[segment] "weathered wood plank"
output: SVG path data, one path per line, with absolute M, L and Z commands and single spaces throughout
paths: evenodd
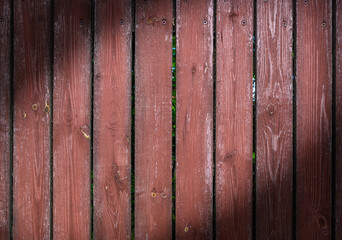
M 335 198 L 336 207 L 335 211 L 336 217 L 335 239 L 342 239 L 342 146 L 342 84 L 342 0 L 336 0 L 336 33 L 335 38 L 336 44 L 336 52 L 332 54 L 336 54 L 336 89 L 336 113 L 335 117 L 336 121 L 336 139 L 335 143 L 336 155 L 336 173 L 335 175 L 336 179 L 335 194 L 336 200 Z
M 130 164 L 131 148 L 130 140 L 131 136 L 131 26 L 131 1 L 124 0 L 112 1 L 105 1 L 97 0 L 96 4 L 95 27 L 95 65 L 94 100 L 94 238 L 99 239 L 130 239 L 131 228 L 130 199 L 131 191 L 130 182 L 131 168 Z
M 176 62 L 177 74 L 177 84 L 176 147 L 176 239 L 211 239 L 212 235 L 213 211 L 212 212 L 213 196 L 213 85 L 213 0 L 189 1 L 177 0 L 177 18 L 176 22 L 177 46 L 177 58 Z
M 10 137 L 10 86 L 10 32 L 11 28 L 10 9 L 10 0 L 5 0 L 0 2 L 0 110 L 1 108 L 0 115 L 0 239 L 9 239 L 10 221 L 9 208 L 10 210 Z
M 331 156 L 332 126 L 331 122 L 332 118 L 332 101 L 331 88 L 332 84 L 331 75 L 331 28 L 332 5 L 330 0 L 328 1 L 297 1 L 297 100 L 297 134 L 296 138 L 297 144 L 297 175 L 296 179 L 297 183 L 297 209 L 296 213 L 297 223 L 297 239 L 331 239 L 331 233 Z
M 153 0 L 136 0 L 136 8 L 135 77 L 136 92 L 135 113 L 135 231 L 136 239 L 172 239 L 172 223 L 171 219 L 172 199 L 172 110 L 171 102 L 172 88 L 172 0 L 163 1 Z
M 53 115 L 54 119 L 53 128 L 53 233 L 54 239 L 90 239 L 90 234 L 90 115 L 91 53 L 90 31 L 91 27 L 91 2 L 87 0 L 78 0 L 72 1 L 56 0 L 54 11 L 54 68 Z
M 292 239 L 292 215 L 293 211 L 292 204 L 293 154 L 292 144 L 293 134 L 293 111 L 292 100 L 293 96 L 292 33 L 293 25 L 292 14 L 292 0 L 274 1 L 265 1 L 259 0 L 257 3 L 257 92 L 257 129 L 256 162 L 257 166 L 256 175 L 256 235 L 258 239 Z
M 48 239 L 50 235 L 50 117 L 50 79 L 51 75 L 50 68 L 51 59 L 50 52 L 51 43 L 50 0 L 37 0 L 33 1 L 14 1 L 14 118 L 13 153 L 13 239 Z
M 251 239 L 252 235 L 252 183 L 253 161 L 252 157 L 253 145 L 253 106 L 252 97 L 253 51 L 253 1 L 235 0 L 233 1 L 218 1 L 217 10 L 217 28 L 216 41 L 217 51 L 216 104 L 216 237 L 219 239 Z

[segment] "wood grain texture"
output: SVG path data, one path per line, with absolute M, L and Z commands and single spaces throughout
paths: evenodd
M 172 92 L 172 0 L 163 1 L 157 0 L 136 0 L 136 9 L 135 76 L 135 98 L 135 203 L 135 239 L 172 239 L 172 219 L 171 215 L 172 203 L 172 110 L 171 102 Z
M 336 33 L 335 37 L 336 45 L 336 52 L 332 54 L 336 54 L 336 61 L 335 65 L 336 69 L 336 113 L 335 117 L 336 123 L 336 139 L 335 143 L 336 155 L 335 159 L 336 163 L 336 170 L 335 179 L 336 183 L 335 190 L 335 208 L 336 206 L 335 212 L 336 218 L 335 239 L 342 239 L 342 146 L 342 84 L 342 0 L 336 0 L 336 17 L 335 21 L 336 27 Z
M 13 160 L 13 239 L 48 239 L 50 235 L 50 120 L 50 79 L 51 75 L 50 68 L 51 59 L 50 52 L 51 43 L 50 10 L 50 0 L 37 0 L 33 1 L 14 1 L 14 105 Z
M 331 237 L 331 160 L 331 143 L 332 131 L 331 127 L 332 113 L 332 100 L 331 89 L 332 85 L 331 74 L 331 28 L 332 5 L 330 1 L 297 1 L 297 8 L 297 101 L 297 134 L 296 138 L 297 144 L 297 191 L 296 195 L 297 201 L 296 205 L 297 239 L 330 239 Z
M 72 1 L 56 0 L 54 11 L 54 82 L 53 101 L 54 105 L 53 112 L 54 121 L 53 126 L 53 239 L 90 239 L 90 143 L 91 131 L 90 127 L 91 61 L 91 31 L 91 2 L 87 0 L 78 0 Z
M 131 205 L 130 201 L 131 191 L 130 181 L 131 171 L 130 161 L 131 151 L 131 73 L 131 1 L 124 0 L 110 1 L 97 0 L 96 5 L 95 30 L 95 66 L 94 99 L 94 234 L 95 239 L 130 239 L 131 227 Z
M 252 96 L 253 62 L 253 1 L 236 0 L 232 1 L 224 1 L 220 0 L 217 5 L 217 26 L 216 43 L 217 51 L 216 104 L 216 235 L 217 239 L 251 239 L 252 235 L 252 186 L 253 160 L 252 156 L 253 146 L 253 107 Z
M 272 1 L 268 1 L 259 0 L 257 3 L 257 92 L 257 115 L 256 174 L 256 237 L 259 239 L 292 239 L 292 222 L 293 216 L 292 199 L 293 157 L 292 141 L 293 137 L 293 108 L 292 104 L 293 92 L 292 38 L 293 22 L 292 17 L 293 13 L 292 0 Z
M 176 130 L 176 239 L 212 239 L 213 209 L 213 128 L 213 0 L 187 1 L 177 0 L 177 13 L 176 28 L 177 38 L 177 58 L 176 62 L 177 74 L 177 86 L 176 93 L 177 97 Z
M 9 239 L 10 221 L 9 208 L 10 210 L 10 124 L 10 106 L 10 66 L 10 34 L 11 26 L 10 11 L 10 0 L 0 1 L 0 110 L 1 108 L 0 115 L 0 239 Z

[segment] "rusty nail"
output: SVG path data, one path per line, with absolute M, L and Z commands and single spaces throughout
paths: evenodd
M 49 105 L 46 104 L 44 110 L 45 113 L 49 113 L 50 109 Z
M 24 120 L 27 116 L 26 113 L 23 113 Z
M 326 26 L 326 24 L 324 20 L 322 23 L 322 28 L 324 29 Z
M 189 230 L 190 229 L 186 226 L 184 230 L 184 232 L 188 232 Z
M 285 22 L 284 20 L 282 24 L 285 28 L 287 25 L 286 20 Z
M 153 20 L 154 22 L 158 22 L 159 21 L 158 17 L 154 17 Z
M 156 197 L 156 193 L 152 192 L 151 195 L 152 198 L 155 198 Z
M 37 104 L 33 104 L 32 107 L 33 110 L 37 110 L 38 109 L 38 105 Z
M 152 24 L 152 19 L 150 18 L 147 19 L 147 24 Z
M 242 20 L 241 23 L 244 27 L 247 23 L 247 21 L 246 20 Z
M 120 19 L 120 25 L 123 25 L 124 24 L 124 20 L 122 19 Z
M 203 21 L 203 25 L 204 23 L 206 25 L 208 22 L 205 18 Z
M 165 20 L 167 19 L 163 19 L 162 22 L 163 25 L 165 25 L 167 21 Z

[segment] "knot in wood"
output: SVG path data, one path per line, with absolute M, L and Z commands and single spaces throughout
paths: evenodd
M 271 102 L 267 107 L 266 109 L 269 114 L 272 115 L 274 114 L 276 108 Z
M 325 230 L 328 228 L 328 224 L 327 220 L 323 215 L 319 215 L 317 218 L 317 224 L 320 229 Z

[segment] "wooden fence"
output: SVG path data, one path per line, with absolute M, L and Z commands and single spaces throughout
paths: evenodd
M 342 239 L 342 0 L 71 0 L 0 0 L 0 239 L 280 239 Z

